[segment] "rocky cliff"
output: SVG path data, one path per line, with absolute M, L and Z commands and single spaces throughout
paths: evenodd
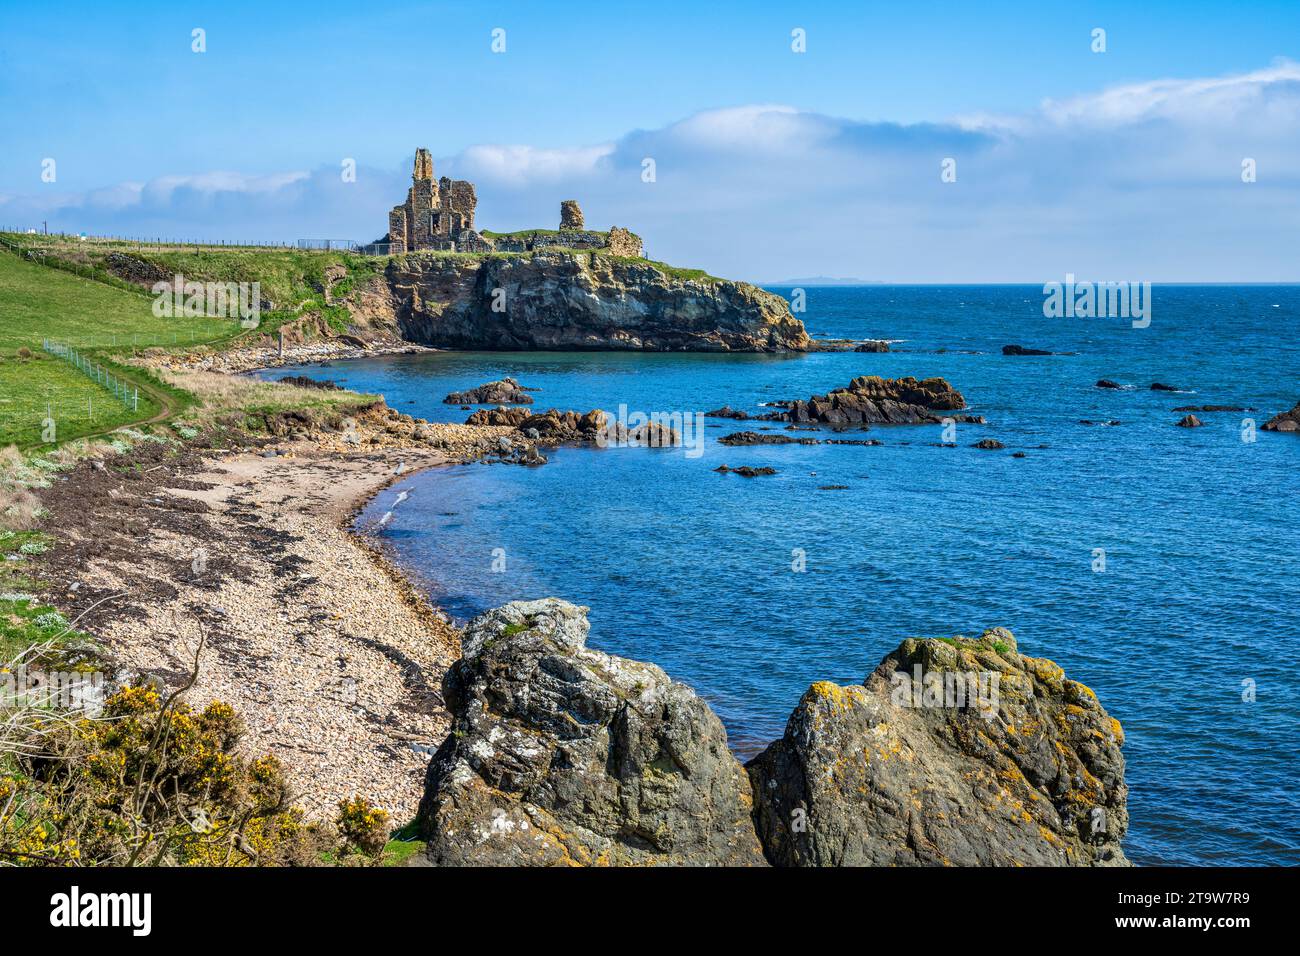
M 453 717 L 452 731 L 430 764 L 420 821 L 431 865 L 940 865 L 1098 865 L 1126 863 L 1119 843 L 1128 828 L 1120 728 L 1088 690 L 1050 661 L 1020 655 L 1011 632 L 996 628 L 977 639 L 910 639 L 889 655 L 862 685 L 814 684 L 793 712 L 784 735 L 743 769 L 729 750 L 720 719 L 690 690 L 655 667 L 586 648 L 586 610 L 556 599 L 506 604 L 471 621 L 463 638 L 463 659 L 448 672 L 443 689 Z
M 388 299 L 382 310 L 392 316 L 404 340 L 437 347 L 475 349 L 595 349 L 670 351 L 762 351 L 803 350 L 810 342 L 802 323 L 792 316 L 784 299 L 747 284 L 701 277 L 683 278 L 651 263 L 591 253 L 549 251 L 526 255 L 456 256 L 412 255 L 393 258 L 379 288 L 369 290 Z

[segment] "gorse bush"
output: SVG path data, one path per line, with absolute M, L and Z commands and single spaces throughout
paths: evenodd
M 325 828 L 304 822 L 301 810 L 289 806 L 289 792 L 281 765 L 271 756 L 249 761 L 234 752 L 243 728 L 232 708 L 218 701 L 197 712 L 174 696 L 165 699 L 153 686 L 127 686 L 107 699 L 99 716 L 57 720 L 40 728 L 41 752 L 11 761 L 14 772 L 0 781 L 0 855 L 20 864 L 173 865 L 307 865 L 318 861 L 334 842 Z

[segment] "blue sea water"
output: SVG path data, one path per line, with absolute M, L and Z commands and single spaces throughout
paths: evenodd
M 804 320 L 813 336 L 896 339 L 889 354 L 821 353 L 793 356 L 605 353 L 449 353 L 364 360 L 291 370 L 385 395 L 392 407 L 430 420 L 462 421 L 468 413 L 440 402 L 444 394 L 508 374 L 538 389 L 535 408 L 702 412 L 725 404 L 757 413 L 763 402 L 821 394 L 862 374 L 947 378 L 988 425 L 958 425 L 957 448 L 941 447 L 940 426 L 874 427 L 882 446 L 724 447 L 715 438 L 751 425 L 710 419 L 703 455 L 690 459 L 679 449 L 560 449 L 540 468 L 476 464 L 417 473 L 379 496 L 358 519 L 372 529 L 400 491 L 410 494 L 378 533 L 435 600 L 460 619 L 510 599 L 556 595 L 591 607 L 592 646 L 658 664 L 706 697 L 727 725 L 733 747 L 745 757 L 779 735 L 800 694 L 815 680 L 860 681 L 906 636 L 977 634 L 995 624 L 1012 628 L 1024 653 L 1052 658 L 1090 687 L 1125 728 L 1131 823 L 1125 849 L 1138 864 L 1300 864 L 1300 796 L 1298 751 L 1300 618 L 1292 582 L 1300 539 L 1296 487 L 1300 435 L 1261 432 L 1245 442 L 1243 419 L 1262 422 L 1300 400 L 1300 287 L 1156 286 L 1150 327 L 1136 330 L 1127 319 L 1044 318 L 1041 287 L 810 287 Z M 1250 405 L 1256 412 L 1199 414 L 1206 428 L 1178 429 L 1175 405 Z M 752 479 L 713 472 L 719 464 L 773 466 L 778 475 Z M 1009 342 L 1075 354 L 1004 358 Z M 1103 376 L 1136 387 L 1121 392 L 1092 387 Z M 1005 452 L 968 447 L 983 436 L 1000 439 Z M 1181 393 L 1150 391 L 1155 381 L 1177 385 Z M 1121 421 L 1117 426 L 1082 426 L 1080 419 Z M 799 550 L 806 554 L 806 572 L 791 569 Z

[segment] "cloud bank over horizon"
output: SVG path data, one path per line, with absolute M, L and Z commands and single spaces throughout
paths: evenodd
M 660 128 L 628 131 L 604 143 L 545 148 L 518 144 L 477 144 L 436 160 L 437 174 L 475 181 L 479 195 L 478 226 L 486 229 L 555 228 L 561 199 L 578 198 L 591 227 L 627 226 L 644 237 L 648 256 L 737 278 L 774 281 L 789 276 L 829 275 L 898 282 L 1046 282 L 1073 273 L 1081 278 L 1140 281 L 1296 281 L 1294 248 L 1300 201 L 1300 64 L 1282 59 L 1263 69 L 1231 76 L 1132 83 L 1056 100 L 1020 114 L 967 114 L 939 124 L 855 120 L 776 104 L 749 104 L 701 111 Z M 310 170 L 254 175 L 218 170 L 114 184 L 86 192 L 63 192 L 56 182 L 38 190 L 0 192 L 0 225 L 103 234 L 206 240 L 375 239 L 385 231 L 387 210 L 405 197 L 412 162 L 409 155 L 388 168 L 359 167 L 353 183 L 341 176 L 343 156 Z M 1253 160 L 1257 182 L 1242 182 L 1245 160 Z M 940 177 L 947 159 L 955 160 L 955 183 Z M 654 160 L 655 182 L 642 180 L 645 159 Z

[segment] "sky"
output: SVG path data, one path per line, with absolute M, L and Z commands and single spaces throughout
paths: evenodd
M 643 236 L 649 257 L 755 282 L 819 275 L 894 282 L 1045 282 L 1075 276 L 1104 281 L 1294 281 L 1300 212 L 1300 2 L 977 3 L 765 2 L 582 4 L 541 0 L 517 3 L 46 3 L 0 0 L 0 227 L 207 240 L 377 239 L 386 229 L 387 210 L 404 198 L 415 147 L 431 148 L 438 173 L 476 182 L 480 229 L 555 228 L 560 199 L 579 199 L 590 227 L 626 226 Z

